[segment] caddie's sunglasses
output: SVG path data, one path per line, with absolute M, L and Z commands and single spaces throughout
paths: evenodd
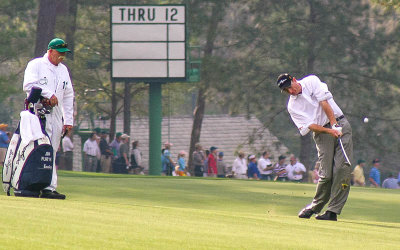
M 67 43 L 62 43 L 64 44 L 60 44 L 50 47 L 53 49 L 67 48 L 68 47 Z

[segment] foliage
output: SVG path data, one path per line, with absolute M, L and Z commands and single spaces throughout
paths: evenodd
M 400 6 L 400 1 L 398 0 L 374 0 L 371 2 L 374 2 L 385 7 L 389 9 L 391 8 L 398 9 Z
M 0 2 L 0 90 L 0 104 L 2 107 L 0 114 L 0 121 L 9 123 L 10 125 L 15 111 L 19 111 L 14 108 L 17 102 L 22 107 L 22 98 L 14 98 L 17 93 L 21 96 L 21 69 L 26 63 L 25 58 L 31 52 L 34 34 L 32 31 L 32 17 L 35 4 L 33 0 L 4 0 Z

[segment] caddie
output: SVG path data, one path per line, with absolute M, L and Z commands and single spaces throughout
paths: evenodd
M 73 123 L 73 114 L 74 92 L 71 80 L 66 66 L 61 63 L 65 58 L 66 52 L 70 52 L 65 41 L 59 38 L 55 38 L 49 42 L 47 53 L 42 57 L 31 60 L 26 67 L 23 84 L 23 89 L 28 95 L 32 87 L 37 87 L 42 89 L 42 96 L 48 100 L 49 104 L 53 107 L 51 113 L 46 115 L 46 131 L 50 138 L 54 152 L 54 158 L 60 144 L 62 133 L 72 129 Z M 41 191 L 40 198 L 65 199 L 66 196 L 57 192 L 57 174 L 54 160 L 52 179 L 50 186 Z
M 328 89 L 327 84 L 322 82 L 316 75 L 310 75 L 298 81 L 297 79 L 286 73 L 279 76 L 277 80 L 277 84 L 281 91 L 290 94 L 287 108 L 291 118 L 299 130 L 301 135 L 304 136 L 311 131 L 318 151 L 318 161 L 320 162 L 319 177 L 315 196 L 311 204 L 302 209 L 298 215 L 301 218 L 309 218 L 314 214 L 318 214 L 329 201 L 328 206 L 324 214 L 316 216 L 316 219 L 337 221 L 337 215 L 340 214 L 349 194 L 351 175 L 351 161 L 353 153 L 352 132 L 351 127 L 341 110 L 334 100 L 332 94 Z M 338 141 L 339 136 L 341 138 L 345 152 L 349 158 L 349 162 L 345 159 L 345 155 Z

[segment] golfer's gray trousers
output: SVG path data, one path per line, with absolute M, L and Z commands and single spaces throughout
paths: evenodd
M 329 201 L 327 210 L 335 213 L 340 214 L 342 209 L 346 202 L 350 190 L 351 170 L 351 166 L 346 160 L 337 138 L 325 133 L 313 133 L 313 138 L 316 144 L 318 155 L 318 161 L 320 162 L 319 175 L 319 179 L 316 190 L 316 193 L 311 205 L 311 209 L 318 214 Z M 345 117 L 337 122 L 342 126 L 342 134 L 341 139 L 347 155 L 351 163 L 353 162 L 353 153 L 352 130 L 350 124 Z

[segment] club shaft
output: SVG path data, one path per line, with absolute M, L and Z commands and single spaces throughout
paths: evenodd
M 341 148 L 346 160 L 351 167 L 351 163 L 347 155 L 342 142 L 341 137 L 339 137 L 339 139 L 338 137 L 339 143 L 341 147 Z

